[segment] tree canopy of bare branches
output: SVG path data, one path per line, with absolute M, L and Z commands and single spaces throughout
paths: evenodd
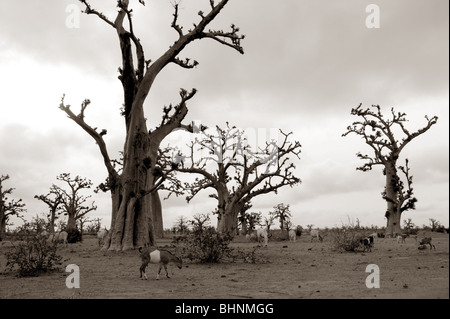
M 78 176 L 72 178 L 69 173 L 63 173 L 56 177 L 57 179 L 65 183 L 68 187 L 68 189 L 53 184 L 52 188 L 56 191 L 61 202 L 60 202 L 62 213 L 68 217 L 66 228 L 66 231 L 70 231 L 76 229 L 76 222 L 87 215 L 88 213 L 97 209 L 93 202 L 88 206 L 86 202 L 91 198 L 91 195 L 83 195 L 81 192 L 86 189 L 90 189 L 92 185 L 91 181 L 85 178 Z
M 222 233 L 228 232 L 234 234 L 237 227 L 239 213 L 257 196 L 270 193 L 276 193 L 281 188 L 287 186 L 292 187 L 302 181 L 294 175 L 295 165 L 290 157 L 299 159 L 301 144 L 297 141 L 291 142 L 290 137 L 291 133 L 286 133 L 279 131 L 280 142 L 274 140 L 265 142 L 265 146 L 255 150 L 247 141 L 244 135 L 244 131 L 230 126 L 227 122 L 227 127 L 223 129 L 217 126 L 215 133 L 202 132 L 203 138 L 190 144 L 190 155 L 177 154 L 176 158 L 179 162 L 176 170 L 183 173 L 189 173 L 198 175 L 194 182 L 184 184 L 183 189 L 187 194 L 186 198 L 188 202 L 202 190 L 211 189 L 215 191 L 208 196 L 217 200 L 218 231 Z M 200 154 L 200 158 L 196 159 L 196 146 Z
M 133 11 L 129 0 L 117 0 L 118 13 L 113 20 L 93 7 L 88 1 L 79 0 L 85 6 L 84 13 L 97 17 L 117 33 L 123 65 L 119 66 L 119 79 L 122 83 L 124 98 L 122 113 L 125 120 L 126 136 L 124 146 L 122 171 L 118 173 L 109 154 L 103 137 L 107 134 L 107 129 L 99 130 L 85 121 L 86 110 L 92 101 L 85 99 L 81 104 L 81 108 L 78 114 L 73 112 L 62 96 L 60 108 L 77 124 L 94 139 L 98 146 L 108 173 L 107 182 L 102 188 L 112 193 L 112 213 L 111 230 L 103 248 L 113 250 L 125 250 L 148 244 L 155 245 L 155 233 L 162 232 L 162 214 L 158 190 L 163 173 L 158 165 L 158 152 L 161 141 L 176 128 L 183 128 L 192 132 L 193 126 L 182 123 L 188 111 L 187 102 L 192 99 L 197 92 L 195 88 L 189 90 L 183 89 L 179 90 L 180 100 L 175 106 L 171 104 L 163 108 L 161 123 L 155 129 L 148 130 L 143 106 L 156 78 L 165 67 L 173 64 L 185 69 L 192 69 L 198 65 L 197 60 L 180 57 L 181 52 L 196 40 L 211 39 L 242 54 L 241 41 L 244 37 L 237 26 L 232 23 L 228 31 L 209 28 L 210 23 L 215 19 L 226 5 L 228 0 L 215 1 L 210 0 L 208 12 L 198 11 L 198 21 L 186 30 L 179 22 L 179 2 L 173 3 L 173 17 L 170 27 L 176 32 L 177 40 L 157 59 L 149 59 L 133 25 Z M 143 6 L 145 1 L 139 1 Z
M 413 197 L 412 178 L 410 172 L 408 159 L 405 159 L 405 166 L 397 166 L 397 162 L 400 156 L 401 151 L 415 138 L 428 131 L 433 125 L 437 123 L 438 117 L 436 116 L 431 117 L 425 116 L 426 121 L 426 125 L 414 132 L 410 132 L 407 128 L 405 124 L 407 122 L 406 113 L 396 112 L 392 107 L 388 116 L 383 114 L 379 105 L 372 105 L 372 107 L 364 109 L 361 103 L 358 107 L 351 110 L 351 114 L 356 116 L 361 119 L 352 123 L 354 124 L 347 127 L 347 131 L 341 136 L 346 136 L 350 134 L 355 134 L 361 137 L 364 141 L 373 150 L 373 155 L 363 154 L 359 151 L 356 156 L 365 161 L 363 165 L 357 168 L 357 170 L 366 171 L 371 170 L 375 165 L 379 165 L 383 166 L 383 173 L 386 177 L 386 184 L 385 189 L 382 193 L 382 197 L 387 203 L 387 209 L 385 216 L 387 219 L 387 228 L 386 232 L 391 235 L 397 233 L 401 233 L 401 213 L 409 209 L 414 209 L 417 198 Z M 399 170 L 404 176 L 406 183 L 399 177 Z

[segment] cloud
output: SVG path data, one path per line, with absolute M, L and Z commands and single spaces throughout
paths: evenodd
M 435 0 L 432 5 L 423 1 L 377 1 L 381 15 L 381 29 L 367 29 L 365 25 L 367 1 L 309 1 L 287 0 L 282 3 L 266 0 L 230 1 L 211 28 L 226 29 L 234 22 L 245 36 L 243 55 L 212 40 L 197 41 L 183 51 L 181 57 L 199 60 L 199 67 L 188 71 L 171 64 L 159 75 L 146 101 L 145 110 L 149 129 L 160 123 L 163 105 L 179 103 L 179 88 L 197 88 L 199 93 L 188 103 L 189 111 L 186 121 L 197 120 L 209 125 L 229 123 L 242 128 L 279 128 L 292 132 L 302 145 L 301 159 L 296 166 L 303 183 L 297 187 L 283 190 L 276 196 L 264 196 L 255 201 L 255 209 L 267 211 L 280 201 L 291 203 L 300 223 L 324 224 L 334 216 L 346 219 L 346 213 L 365 214 L 364 203 L 375 202 L 368 211 L 376 211 L 376 222 L 383 223 L 384 204 L 379 195 L 383 188 L 383 177 L 378 170 L 364 173 L 354 170 L 361 164 L 354 153 L 370 151 L 359 137 L 340 137 L 347 126 L 355 120 L 350 114 L 351 109 L 361 103 L 365 105 L 380 104 L 387 110 L 392 106 L 407 113 L 412 127 L 421 127 L 424 114 L 439 115 L 438 125 L 406 147 L 402 156 L 409 158 L 420 206 L 414 214 L 441 214 L 448 211 L 448 198 L 441 192 L 448 189 L 448 0 Z M 4 4 L 0 13 L 0 72 L 8 75 L 3 77 L 0 128 L 1 169 L 10 174 L 18 195 L 25 197 L 30 208 L 34 193 L 45 193 L 58 174 L 66 170 L 100 182 L 107 176 L 101 157 L 93 140 L 57 108 L 62 94 L 66 92 L 66 101 L 76 111 L 84 97 L 93 102 L 87 111 L 86 121 L 93 126 L 108 129 L 106 139 L 112 158 L 123 148 L 124 124 L 119 112 L 123 100 L 117 69 L 121 62 L 116 31 L 95 16 L 81 14 L 79 28 L 67 28 L 67 5 L 82 4 L 69 0 L 50 0 L 43 3 L 25 0 L 19 4 L 11 1 Z M 144 7 L 133 3 L 134 27 L 144 46 L 146 57 L 154 60 L 172 44 L 178 35 L 170 26 L 173 10 L 170 1 L 152 1 Z M 173 199 L 163 202 L 165 221 L 186 210 L 191 213 L 214 209 L 214 202 L 201 200 L 187 206 L 183 200 Z M 199 8 L 207 9 L 208 1 L 195 3 L 181 1 L 180 22 L 187 29 L 196 21 Z M 116 10 L 115 3 L 92 1 L 92 5 L 114 20 Z M 102 194 L 102 213 L 106 220 L 109 213 L 108 194 Z

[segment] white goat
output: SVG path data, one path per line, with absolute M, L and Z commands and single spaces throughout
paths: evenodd
M 296 231 L 294 230 L 290 230 L 289 233 L 289 239 L 290 241 L 295 242 L 296 240 Z
M 267 229 L 263 228 L 261 228 L 257 230 L 257 235 L 258 243 L 261 243 L 264 239 L 264 244 L 266 248 L 268 245 L 268 233 Z
M 322 236 L 320 235 L 319 230 L 315 229 L 310 231 L 311 238 L 311 242 L 312 242 L 314 238 L 318 238 L 321 243 L 323 240 Z

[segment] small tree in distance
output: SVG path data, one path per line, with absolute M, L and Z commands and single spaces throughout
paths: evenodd
M 97 206 L 95 206 L 93 201 L 89 206 L 85 204 L 91 196 L 82 195 L 81 192 L 86 189 L 90 189 L 92 185 L 91 181 L 85 178 L 78 176 L 72 178 L 69 173 L 63 173 L 56 177 L 57 179 L 66 183 L 69 189 L 67 190 L 61 187 L 55 185 L 55 189 L 61 195 L 61 204 L 63 213 L 68 216 L 66 231 L 69 232 L 76 230 L 76 221 L 84 217 L 91 211 L 96 210 Z
M 190 146 L 190 153 L 187 157 L 180 154 L 175 155 L 176 168 L 177 172 L 196 174 L 194 182 L 184 184 L 184 190 L 189 194 L 186 198 L 188 202 L 202 190 L 212 189 L 214 191 L 208 196 L 217 200 L 217 207 L 215 211 L 217 215 L 217 229 L 219 233 L 229 233 L 234 235 L 237 229 L 239 213 L 245 211 L 252 199 L 258 196 L 271 193 L 277 193 L 280 188 L 287 186 L 293 187 L 301 182 L 299 178 L 294 175 L 295 165 L 291 158 L 299 158 L 301 146 L 299 142 L 289 140 L 292 133 L 285 133 L 279 129 L 279 140 L 267 141 L 264 147 L 253 149 L 246 139 L 244 131 L 228 124 L 223 129 L 216 125 L 216 131 L 202 132 L 202 138 L 195 140 Z M 196 159 L 196 146 L 201 151 L 201 155 L 207 154 Z
M 63 212 L 60 210 L 62 202 L 62 196 L 57 186 L 53 184 L 50 188 L 50 192 L 45 195 L 35 195 L 34 198 L 43 201 L 49 208 L 49 213 L 47 214 L 48 224 L 48 231 L 53 234 L 55 230 L 55 222 L 59 215 Z
M 286 229 L 286 223 L 292 216 L 289 209 L 290 205 L 286 205 L 283 203 L 281 203 L 276 206 L 274 206 L 274 210 L 269 213 L 269 214 L 273 216 L 274 219 L 278 219 L 280 223 L 280 227 L 281 231 Z
M 11 188 L 3 189 L 4 182 L 10 178 L 9 175 L 2 175 L 0 178 L 0 242 L 5 234 L 7 222 L 10 217 L 13 216 L 21 217 L 19 214 L 26 211 L 25 207 L 25 203 L 22 202 L 22 199 L 16 200 L 13 199 L 9 200 L 7 195 L 11 195 L 14 189 L 15 188 Z

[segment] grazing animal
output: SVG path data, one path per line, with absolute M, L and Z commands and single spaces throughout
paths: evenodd
M 397 243 L 405 243 L 405 239 L 410 236 L 408 235 L 410 234 L 401 234 L 397 236 Z
M 436 251 L 436 249 L 434 245 L 433 243 L 432 245 L 432 238 L 430 237 L 424 237 L 420 242 L 419 244 L 422 246 L 427 247 L 424 245 L 430 245 L 430 251 L 433 247 Z
M 149 247 L 144 248 L 140 247 L 139 250 L 142 262 L 140 269 L 140 279 L 143 280 L 143 279 L 147 280 L 148 278 L 145 272 L 145 270 L 149 263 L 158 263 L 159 265 L 158 271 L 157 273 L 156 280 L 159 280 L 159 275 L 161 271 L 162 267 L 164 267 L 166 273 L 166 277 L 170 279 L 167 268 L 168 263 L 172 262 L 176 264 L 176 265 L 180 270 L 182 267 L 182 262 L 181 258 L 177 257 L 170 252 L 166 250 L 159 250 L 157 249 L 151 252 Z
M 264 241 L 265 248 L 266 247 L 268 246 L 268 233 L 267 229 L 263 228 L 261 228 L 257 230 L 257 235 L 258 243 L 262 243 L 260 242 Z
M 296 231 L 294 230 L 290 230 L 289 233 L 289 240 L 295 242 L 296 240 Z
M 310 232 L 311 238 L 311 242 L 312 242 L 314 238 L 318 238 L 321 243 L 323 240 L 322 236 L 320 235 L 319 230 L 314 229 L 316 230 L 311 230 Z
M 364 238 L 360 239 L 360 244 L 363 245 L 363 252 L 367 250 L 366 249 L 369 251 L 371 251 L 371 249 L 374 245 L 374 236 L 372 235 L 370 235 Z
M 97 235 L 98 241 L 98 245 L 100 246 L 104 243 L 104 239 L 105 241 L 107 234 L 108 236 L 108 231 L 105 227 L 105 229 L 98 231 Z

